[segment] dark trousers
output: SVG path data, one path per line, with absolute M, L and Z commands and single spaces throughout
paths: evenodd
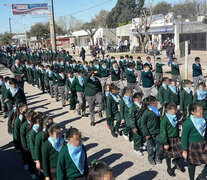
M 35 162 L 33 161 L 32 157 L 31 152 L 23 150 L 25 152 L 23 152 L 27 163 L 29 167 L 29 170 L 30 174 L 35 174 L 36 170 Z
M 159 134 L 155 135 L 151 135 L 150 139 L 147 139 L 147 148 L 148 156 L 148 160 L 153 160 L 157 158 L 160 158 L 160 145 Z M 155 147 L 155 151 L 154 149 Z
M 108 115 L 107 119 L 107 123 L 110 127 L 111 133 L 115 133 L 115 129 L 117 131 L 119 128 L 121 123 L 121 119 L 120 114 L 118 111 L 117 113 L 113 115 L 110 117 Z M 116 118 L 116 124 L 114 127 L 114 122 Z
M 76 108 L 76 104 L 77 98 L 76 94 L 73 93 L 69 95 L 70 101 L 70 110 L 75 110 Z
M 132 132 L 132 137 L 134 144 L 134 150 L 137 151 L 141 149 L 141 146 L 142 148 L 145 141 L 145 138 L 140 130 L 138 129 L 137 133 Z

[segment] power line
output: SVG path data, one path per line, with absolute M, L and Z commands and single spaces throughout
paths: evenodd
M 107 0 L 107 1 L 97 4 L 88 8 L 77 11 L 66 15 L 61 16 L 57 16 L 56 18 L 61 17 L 68 16 L 80 13 L 94 8 L 105 4 L 114 0 Z

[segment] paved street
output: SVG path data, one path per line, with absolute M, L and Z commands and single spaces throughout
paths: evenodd
M 65 130 L 71 126 L 78 128 L 82 133 L 84 142 L 83 142 L 87 149 L 88 158 L 89 162 L 95 159 L 103 160 L 110 165 L 113 169 L 114 176 L 119 180 L 149 180 L 153 179 L 158 180 L 166 180 L 173 179 L 188 180 L 187 170 L 184 174 L 176 170 L 176 177 L 174 178 L 169 177 L 166 171 L 166 165 L 165 161 L 160 165 L 153 166 L 148 163 L 147 158 L 147 154 L 145 151 L 143 157 L 137 157 L 134 153 L 132 144 L 123 139 L 123 137 L 113 138 L 110 133 L 110 131 L 106 128 L 106 124 L 105 119 L 101 119 L 98 117 L 96 117 L 97 123 L 95 127 L 90 127 L 90 118 L 80 118 L 77 114 L 69 112 L 69 107 L 61 108 L 61 102 L 56 102 L 55 99 L 51 99 L 48 94 L 43 94 L 35 87 L 25 84 L 25 91 L 27 98 L 29 107 L 34 109 L 36 111 L 42 111 L 53 116 L 54 117 L 54 121 L 60 123 L 61 127 Z M 7 119 L 3 119 L 1 115 L 0 120 L 0 161 L 1 159 L 0 167 L 1 171 L 0 176 L 0 180 L 25 180 L 29 179 L 29 173 L 23 169 L 20 154 L 15 152 L 12 145 L 12 136 L 8 135 L 7 130 Z M 5 76 L 6 75 L 11 75 L 9 70 L 0 66 L 0 74 Z M 197 175 L 200 171 L 201 167 L 198 167 L 196 173 Z

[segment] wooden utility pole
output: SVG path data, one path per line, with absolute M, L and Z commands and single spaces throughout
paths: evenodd
M 51 5 L 50 20 L 50 28 L 51 36 L 52 48 L 53 52 L 56 52 L 57 49 L 56 44 L 56 37 L 55 26 L 54 13 L 54 9 L 53 0 L 51 0 Z

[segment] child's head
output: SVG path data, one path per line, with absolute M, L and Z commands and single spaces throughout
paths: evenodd
M 167 103 L 165 106 L 168 114 L 175 115 L 177 112 L 177 108 L 176 104 L 169 102 L 171 103 Z
M 104 90 L 105 88 L 105 92 L 110 92 L 110 84 L 106 84 Z
M 148 100 L 148 104 L 152 106 L 153 107 L 157 107 L 157 101 L 156 97 L 150 95 L 147 100 Z
M 128 63 L 128 68 L 129 68 L 133 69 L 134 67 L 133 63 Z
M 54 123 L 52 123 L 52 125 L 47 127 L 47 128 L 49 135 L 50 136 L 54 138 L 58 138 L 57 139 L 59 138 L 61 133 L 61 129 L 59 125 L 60 124 Z
M 169 78 L 168 77 L 164 77 L 163 79 L 163 83 L 167 85 L 169 85 Z
M 115 57 L 113 56 L 111 56 L 111 61 L 115 61 Z
M 9 81 L 9 86 L 13 88 L 16 88 L 17 84 L 17 80 L 15 78 L 11 78 Z
M 69 143 L 75 147 L 79 147 L 81 142 L 81 134 L 78 129 L 74 128 L 71 127 L 67 132 L 66 135 L 66 137 Z
M 124 95 L 130 97 L 132 96 L 132 90 L 127 88 L 125 89 L 124 90 Z
M 22 103 L 21 104 L 20 102 L 19 107 L 18 109 L 20 114 L 25 114 L 27 112 L 28 106 L 26 104 Z
M 41 120 L 43 121 L 40 121 L 40 126 L 39 131 L 44 130 L 42 129 L 46 129 L 46 128 L 49 124 L 53 122 L 53 118 L 50 116 L 43 116 L 45 117 Z
M 174 87 L 176 86 L 176 81 L 172 79 L 170 79 L 169 82 L 170 85 Z
M 200 64 L 200 57 L 195 57 L 195 63 Z
M 117 94 L 119 89 L 118 88 L 115 84 L 112 83 L 110 86 L 110 90 L 112 93 L 113 94 Z
M 133 100 L 134 102 L 138 102 L 140 104 L 142 100 L 142 94 L 138 92 L 136 92 L 133 96 Z
M 73 76 L 73 72 L 71 71 L 69 71 L 67 75 L 68 75 L 68 77 L 72 78 Z
M 125 59 L 129 59 L 129 55 L 125 55 Z
M 200 91 L 204 91 L 206 88 L 206 84 L 202 82 L 200 82 L 198 86 L 198 88 Z
M 143 70 L 147 72 L 151 69 L 150 68 L 148 64 L 145 64 L 143 68 L 145 69 Z
M 124 58 L 124 56 L 120 56 L 120 59 L 123 60 Z
M 173 62 L 176 63 L 177 63 L 177 58 L 173 58 Z
M 139 55 L 137 58 L 138 61 L 141 61 L 141 57 Z
M 83 77 L 83 73 L 80 71 L 79 70 L 78 75 L 79 77 Z
M 10 77 L 6 76 L 5 79 L 4 79 L 6 84 L 9 85 Z
M 33 122 L 33 117 L 35 114 L 35 113 L 32 109 L 28 109 L 25 115 L 25 116 L 28 121 Z
M 133 61 L 133 56 L 128 57 L 131 58 L 129 59 Z
M 113 64 L 113 68 L 116 69 L 118 69 L 118 63 L 114 62 Z
M 146 61 L 151 62 L 151 57 L 147 56 L 149 57 L 146 57 Z
M 203 116 L 203 109 L 201 105 L 197 103 L 192 103 L 194 104 L 191 104 L 189 109 L 192 115 L 194 115 L 195 118 L 202 118 Z
M 161 62 L 161 58 L 159 57 L 157 57 L 156 60 L 157 62 Z
M 185 87 L 190 88 L 192 87 L 192 84 L 190 80 L 185 80 L 184 85 Z
M 91 166 L 89 171 L 88 180 L 111 180 L 113 179 L 113 175 L 112 170 L 106 163 L 102 162 L 94 162 Z

